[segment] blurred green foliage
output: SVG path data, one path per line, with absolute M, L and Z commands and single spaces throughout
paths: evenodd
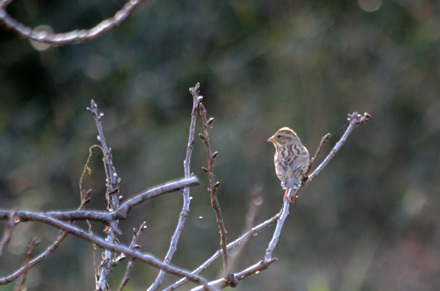
M 214 174 L 221 183 L 218 194 L 230 241 L 241 233 L 252 190 L 255 186 L 263 186 L 264 201 L 258 222 L 278 212 L 283 195 L 273 169 L 273 147 L 265 140 L 282 125 L 295 129 L 311 153 L 315 151 L 322 136 L 328 132 L 335 133 L 322 154 L 327 153 L 343 132 L 347 113 L 354 111 L 369 112 L 373 117 L 371 122 L 357 129 L 329 166 L 308 186 L 292 209 L 275 255 L 280 259 L 268 270 L 240 283 L 237 290 L 440 290 L 440 234 L 439 199 L 440 89 L 439 2 L 434 0 L 282 1 L 244 0 L 218 1 L 177 1 L 163 0 L 144 3 L 118 28 L 89 43 L 38 50 L 12 32 L 0 28 L 0 208 L 37 210 L 72 209 L 79 205 L 79 179 L 91 145 L 97 142 L 94 121 L 85 109 L 94 97 L 105 116 L 103 122 L 106 138 L 113 151 L 116 170 L 122 178 L 121 191 L 126 198 L 155 184 L 182 176 L 192 99 L 187 90 L 200 80 L 208 115 L 216 117 L 211 132 L 212 149 L 219 151 Z M 196 267 L 218 248 L 218 232 L 206 189 L 208 180 L 201 169 L 206 163 L 203 143 L 197 139 L 191 168 L 203 183 L 190 191 L 193 198 L 190 215 L 173 263 L 189 269 Z M 55 254 L 30 271 L 26 282 L 30 290 L 91 290 L 94 285 L 92 245 L 70 236 Z M 56 32 L 88 27 L 113 14 L 124 1 L 100 1 L 15 1 L 7 8 L 11 15 L 31 26 L 47 24 Z M 129 243 L 131 230 L 146 219 L 148 228 L 140 242 L 144 249 L 160 257 L 164 256 L 181 207 L 180 193 L 175 193 L 156 199 L 134 211 L 132 216 L 120 225 L 126 232 L 120 241 Z M 26 244 L 36 235 L 41 242 L 36 250 L 41 251 L 57 236 L 57 231 L 38 223 L 21 223 L 16 230 L 0 267 L 1 277 L 21 264 Z M 100 153 L 96 150 L 91 162 L 93 174 L 84 181 L 84 187 L 93 189 L 93 201 L 89 207 L 103 209 L 105 185 Z M 237 267 L 244 267 L 261 259 L 273 227 L 254 238 Z M 157 274 L 157 270 L 137 263 L 128 290 L 144 290 Z M 112 273 L 113 285 L 117 286 L 125 268 L 119 265 Z M 214 279 L 221 270 L 220 262 L 204 275 Z M 94 224 L 94 232 L 101 233 L 102 226 Z M 176 279 L 169 275 L 166 282 Z

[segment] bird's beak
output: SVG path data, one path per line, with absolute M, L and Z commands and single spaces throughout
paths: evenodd
M 275 139 L 273 135 L 272 137 L 271 137 L 266 141 L 273 143 L 275 142 Z

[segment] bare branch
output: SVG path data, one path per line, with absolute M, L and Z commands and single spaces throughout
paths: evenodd
M 103 113 L 99 113 L 97 105 L 92 98 L 91 103 L 91 107 L 87 108 L 88 112 L 94 117 L 99 134 L 97 138 L 104 150 L 104 156 L 103 160 L 106 176 L 106 189 L 107 187 L 106 197 L 108 204 L 107 208 L 109 212 L 118 211 L 120 204 L 119 189 L 120 178 L 119 178 L 113 163 L 112 151 L 106 142 L 102 125 Z M 107 278 L 112 266 L 112 252 L 106 248 L 103 259 L 100 265 L 101 268 L 99 278 L 97 290 L 104 291 L 108 283 L 108 279 Z M 116 233 L 120 233 L 118 226 L 118 219 L 115 219 L 110 222 L 110 226 L 107 230 L 107 241 L 112 242 L 116 242 Z
M 259 273 L 267 268 L 274 262 L 278 259 L 274 258 L 267 261 L 261 261 L 237 273 L 232 274 L 233 280 L 227 280 L 224 278 L 219 279 L 209 282 L 208 285 L 215 288 L 222 289 L 229 286 L 232 287 L 236 287 L 238 284 L 238 282 L 250 276 L 259 274 Z M 197 287 L 190 290 L 192 291 L 198 291 L 203 290 L 204 286 L 199 286 Z
M 203 123 L 204 133 L 198 135 L 203 141 L 205 145 L 207 154 L 208 162 L 208 168 L 202 168 L 207 173 L 210 185 L 210 188 L 207 189 L 210 194 L 212 207 L 216 215 L 216 219 L 218 226 L 220 234 L 220 244 L 222 249 L 223 261 L 223 267 L 225 278 L 230 275 L 226 273 L 228 269 L 228 263 L 227 240 L 227 233 L 225 225 L 222 216 L 220 206 L 218 202 L 216 191 L 220 183 L 215 181 L 214 176 L 213 170 L 214 160 L 218 154 L 217 152 L 211 153 L 210 141 L 209 136 L 209 129 L 211 126 L 214 119 L 213 118 L 207 119 L 207 113 L 205 108 L 201 102 L 200 105 L 200 115 Z
M 1 258 L 6 247 L 9 243 L 11 238 L 14 227 L 18 224 L 16 212 L 15 211 L 7 214 L 8 218 L 8 222 L 4 231 L 2 237 L 0 244 L 0 258 Z
M 163 194 L 175 191 L 189 187 L 195 186 L 199 185 L 199 179 L 195 176 L 190 176 L 190 177 L 168 182 L 155 187 L 148 190 L 135 196 L 122 204 L 117 212 L 117 217 L 121 219 L 125 219 L 130 211 L 136 206 L 148 200 L 156 197 Z
M 139 261 L 143 262 L 159 269 L 163 269 L 167 272 L 180 277 L 188 277 L 192 281 L 198 284 L 206 284 L 207 281 L 196 275 L 192 275 L 189 271 L 170 265 L 164 264 L 157 258 L 150 254 L 131 249 L 127 246 L 120 244 L 112 243 L 105 240 L 80 228 L 50 217 L 44 216 L 40 216 L 38 220 L 59 229 L 67 232 L 92 243 L 99 247 L 119 253 L 124 253 L 128 257 L 132 257 Z M 0 286 L 5 284 L 0 279 Z
M 96 103 L 92 98 L 91 103 L 91 107 L 87 107 L 87 111 L 92 115 L 95 120 L 99 135 L 98 134 L 97 139 L 101 144 L 104 150 L 104 156 L 103 160 L 107 178 L 106 183 L 109 197 L 110 195 L 109 207 L 109 211 L 117 211 L 119 207 L 119 197 L 117 196 L 119 193 L 119 183 L 120 179 L 117 174 L 113 163 L 112 150 L 107 144 L 105 139 L 104 132 L 102 126 L 103 113 L 99 113 L 98 108 Z M 116 196 L 115 198 L 110 196 Z
M 193 99 L 193 104 L 192 109 L 191 118 L 186 156 L 184 162 L 184 173 L 186 178 L 191 178 L 191 173 L 190 166 L 192 154 L 194 146 L 194 141 L 195 129 L 197 117 L 197 111 L 200 103 L 203 98 L 200 94 L 200 83 L 198 83 L 192 88 L 188 88 L 191 94 Z M 176 228 L 171 239 L 170 245 L 166 255 L 164 259 L 164 263 L 169 264 L 174 254 L 177 249 L 177 244 L 187 219 L 191 201 L 190 196 L 190 187 L 183 188 L 183 204 L 182 208 Z M 163 270 L 161 270 L 153 284 L 148 288 L 148 291 L 153 291 L 158 289 L 162 284 L 166 274 Z
M 36 246 L 37 246 L 38 242 L 36 238 L 33 238 L 31 242 L 25 255 L 25 258 L 23 264 L 23 268 L 22 279 L 19 284 L 17 288 L 18 291 L 25 290 L 23 289 L 27 274 L 27 272 L 29 268 L 29 264 L 32 253 Z
M 318 157 L 321 152 L 323 147 L 327 142 L 330 138 L 332 136 L 331 133 L 327 133 L 326 135 L 322 137 L 321 141 L 315 154 L 310 161 L 309 167 L 306 175 L 307 179 L 310 172 L 313 168 L 316 162 Z
M 145 220 L 141 225 L 137 232 L 134 228 L 133 231 L 133 236 L 132 241 L 129 247 L 132 249 L 137 249 L 141 246 L 137 245 L 137 241 L 142 233 L 147 229 L 147 228 Z M 122 291 L 126 284 L 128 283 L 131 272 L 134 265 L 135 258 L 131 258 L 128 263 L 126 269 L 126 271 L 122 280 L 121 284 L 118 291 Z M 124 258 L 126 257 L 125 254 L 121 254 L 120 256 Z
M 47 256 L 55 251 L 60 245 L 62 241 L 66 238 L 68 234 L 62 231 L 61 230 L 60 234 L 54 242 L 44 251 L 39 255 L 33 259 L 29 261 L 25 269 L 24 265 L 11 274 L 2 278 L 0 278 L 0 285 L 5 285 L 13 281 L 23 274 L 24 271 L 31 268 L 40 262 L 47 258 Z
M 273 224 L 280 218 L 281 212 L 254 227 L 229 244 L 227 245 L 228 250 L 239 246 L 245 242 L 257 232 L 264 229 Z M 222 250 L 218 250 L 208 259 L 193 271 L 192 270 L 192 274 L 199 274 L 207 269 L 215 260 L 221 256 Z M 185 277 L 176 282 L 163 290 L 168 291 L 174 290 L 186 283 L 188 281 Z
M 370 114 L 366 113 L 362 115 L 356 112 L 352 112 L 354 113 L 348 115 L 349 126 L 347 128 L 340 140 L 339 140 L 325 159 L 308 178 L 311 182 L 322 170 L 330 161 L 336 154 L 345 143 L 348 137 L 352 132 L 356 126 L 366 123 L 370 120 L 371 116 Z
M 86 211 L 70 210 L 63 211 L 53 211 L 43 212 L 21 211 L 16 211 L 17 217 L 20 221 L 24 222 L 29 221 L 35 221 L 39 218 L 36 214 L 45 216 L 49 216 L 57 219 L 65 221 L 74 220 L 87 220 L 100 221 L 107 224 L 112 220 L 111 214 L 105 211 L 90 210 Z M 0 210 L 0 220 L 6 219 L 9 214 L 14 213 L 14 211 L 6 210 Z
M 17 270 L 13 273 L 5 277 L 0 279 L 0 285 L 4 285 L 16 279 L 26 271 L 45 259 L 49 255 L 54 252 L 60 246 L 63 241 L 68 235 L 68 233 L 61 230 L 56 240 L 50 245 L 39 255 L 33 259 L 28 262 L 26 266 L 23 266 Z M 86 204 L 90 202 L 90 197 L 89 199 L 90 192 L 85 193 L 87 194 L 81 196 L 81 203 L 78 210 L 82 210 L 85 208 Z M 74 221 L 69 221 L 69 224 L 72 225 Z
M 283 199 L 283 206 L 281 212 L 281 214 L 277 222 L 277 224 L 272 238 L 268 245 L 268 247 L 266 250 L 264 262 L 272 260 L 272 255 L 280 237 L 283 225 L 289 213 L 290 201 L 287 199 Z M 293 189 L 289 189 L 289 195 L 291 194 L 290 192 L 294 190 Z
M 144 2 L 144 0 L 128 0 L 121 9 L 115 13 L 113 17 L 105 19 L 95 26 L 89 29 L 74 30 L 69 32 L 59 33 L 44 32 L 33 29 L 23 24 L 7 14 L 6 7 L 12 0 L 5 0 L 0 5 L 0 21 L 6 27 L 11 29 L 17 33 L 22 37 L 36 42 L 57 45 L 62 45 L 85 42 L 93 40 L 99 37 L 103 34 L 119 25 L 131 14 L 140 3 Z
M 183 178 L 161 184 L 136 195 L 132 198 L 123 203 L 117 212 L 110 212 L 94 210 L 81 211 L 77 210 L 55 211 L 42 212 L 22 211 L 0 210 L 0 220 L 7 220 L 12 214 L 16 213 L 16 218 L 23 222 L 28 221 L 40 221 L 39 218 L 43 216 L 47 216 L 66 221 L 69 220 L 88 220 L 99 221 L 108 224 L 115 219 L 126 219 L 129 212 L 135 207 L 151 199 L 167 193 L 173 192 L 185 188 L 200 185 L 197 176 L 192 176 L 189 178 Z

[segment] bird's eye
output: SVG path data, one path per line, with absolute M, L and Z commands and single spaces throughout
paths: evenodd
M 278 140 L 280 137 L 281 139 L 281 135 L 277 135 Z

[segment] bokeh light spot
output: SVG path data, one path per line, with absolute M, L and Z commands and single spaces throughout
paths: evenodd
M 41 38 L 45 36 L 49 33 L 53 33 L 53 29 L 50 26 L 46 25 L 39 25 L 41 26 L 37 26 L 33 31 L 33 34 L 37 34 L 38 37 Z M 36 50 L 41 51 L 48 49 L 50 46 L 51 48 L 51 44 L 43 43 L 32 40 L 30 40 L 31 45 L 36 49 Z
M 382 5 L 382 0 L 358 0 L 358 4 L 361 9 L 367 12 L 374 12 L 380 9 Z

